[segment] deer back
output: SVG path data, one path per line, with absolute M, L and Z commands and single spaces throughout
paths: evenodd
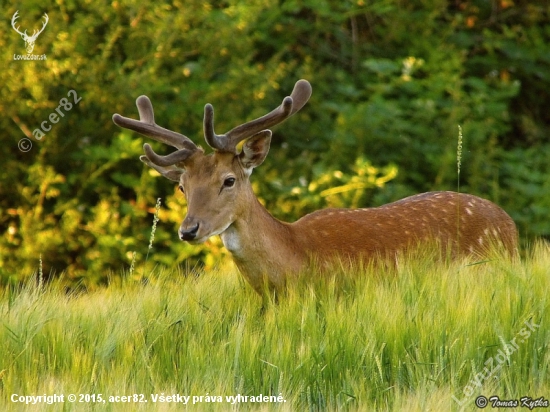
M 450 253 L 454 257 L 467 255 L 484 256 L 490 251 L 492 246 L 501 245 L 510 255 L 517 254 L 517 231 L 514 222 L 501 208 L 489 201 L 472 195 L 449 192 L 430 192 L 413 196 L 375 208 L 357 209 L 326 209 L 311 213 L 293 224 L 292 228 L 300 244 L 312 255 L 322 260 L 330 259 L 336 255 L 350 258 L 367 260 L 379 257 L 391 257 L 423 242 L 436 242 L 440 244 L 442 253 Z

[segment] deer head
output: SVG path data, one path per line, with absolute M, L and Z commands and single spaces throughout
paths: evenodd
M 144 145 L 145 155 L 140 157 L 141 160 L 167 178 L 178 183 L 187 200 L 188 212 L 179 230 L 179 237 L 183 240 L 195 243 L 203 242 L 211 236 L 222 234 L 234 221 L 236 217 L 254 196 L 248 179 L 253 169 L 263 162 L 268 152 L 272 133 L 268 129 L 290 117 L 305 105 L 311 94 L 311 85 L 305 80 L 301 80 L 296 83 L 290 96 L 285 97 L 281 105 L 264 116 L 240 125 L 221 135 L 216 134 L 214 130 L 214 110 L 211 104 L 206 104 L 204 111 L 204 138 L 214 152 L 208 155 L 187 137 L 156 125 L 152 104 L 147 96 L 139 96 L 136 102 L 141 120 L 135 120 L 115 114 L 112 119 L 118 126 L 132 130 L 178 149 L 169 155 L 162 156 L 155 153 L 149 144 Z M 241 151 L 236 147 L 244 140 Z
M 37 37 L 40 35 L 46 26 L 49 20 L 48 16 L 45 12 L 43 17 L 45 20 L 40 30 L 35 29 L 31 36 L 27 35 L 26 30 L 22 33 L 19 29 L 15 24 L 17 19 L 19 18 L 17 10 L 13 16 L 11 22 L 13 28 L 17 33 L 21 35 L 21 36 L 25 42 L 25 45 L 27 53 L 32 53 L 34 48 Z

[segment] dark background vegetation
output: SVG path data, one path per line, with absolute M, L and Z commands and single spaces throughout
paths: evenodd
M 145 2 L 121 0 L 109 2 L 73 1 L 31 1 L 2 3 L 0 31 L 0 126 L 2 141 L 2 166 L 0 170 L 0 283 L 20 282 L 38 269 L 40 256 L 44 273 L 95 285 L 128 269 L 133 251 L 141 263 L 147 253 L 156 198 L 163 201 L 153 249 L 148 258 L 151 264 L 211 267 L 226 255 L 218 238 L 203 246 L 191 246 L 177 240 L 176 231 L 185 213 L 185 203 L 172 184 L 144 166 L 138 159 L 147 138 L 117 128 L 110 119 L 114 112 L 136 118 L 135 97 L 145 93 L 151 98 L 159 125 L 184 133 L 204 147 L 201 122 L 204 104 L 210 101 L 216 109 L 216 130 L 222 132 L 273 109 L 291 90 L 296 79 L 307 78 L 315 90 L 309 104 L 297 115 L 276 129 L 268 161 L 251 176 L 256 193 L 276 217 L 291 221 L 312 210 L 330 205 L 372 207 L 423 191 L 458 189 L 456 156 L 459 124 L 463 130 L 463 151 L 459 190 L 485 197 L 501 205 L 516 221 L 524 245 L 538 237 L 550 237 L 550 9 L 548 1 L 506 0 L 353 0 L 256 0 Z M 22 30 L 38 28 L 44 11 L 49 14 L 49 24 L 37 40 L 34 54 L 47 54 L 47 61 L 13 61 L 13 55 L 25 53 L 24 44 L 9 22 L 17 9 Z M 39 142 L 31 134 L 51 114 L 71 89 L 82 98 Z M 32 139 L 33 149 L 25 153 L 18 150 L 18 142 L 27 136 Z M 153 144 L 160 154 L 172 149 Z

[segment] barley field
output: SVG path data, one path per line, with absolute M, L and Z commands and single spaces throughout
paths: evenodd
M 539 241 L 521 261 L 510 262 L 496 256 L 488 261 L 443 263 L 420 257 L 405 259 L 395 269 L 358 268 L 351 273 L 335 268 L 332 275 L 321 279 L 314 273 L 306 273 L 277 299 L 260 299 L 230 265 L 216 272 L 194 273 L 157 268 L 140 280 L 126 274 L 113 277 L 110 285 L 92 290 L 67 291 L 61 279 L 45 285 L 35 282 L 19 289 L 9 288 L 0 291 L 0 407 L 1 411 L 160 411 L 183 410 L 212 411 L 252 410 L 271 411 L 441 411 L 477 410 L 485 402 L 487 410 L 502 401 L 528 402 L 535 409 L 550 399 L 550 333 L 549 324 L 550 246 Z

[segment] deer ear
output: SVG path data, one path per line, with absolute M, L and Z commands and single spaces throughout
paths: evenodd
M 240 161 L 249 174 L 252 172 L 252 169 L 260 165 L 265 159 L 268 153 L 272 134 L 271 130 L 263 130 L 246 140 L 243 145 L 242 151 L 239 155 Z
M 147 157 L 142 155 L 140 156 L 140 160 L 149 166 L 157 171 L 163 176 L 168 179 L 179 183 L 181 176 L 185 171 L 174 166 L 170 166 L 166 167 L 159 166 L 151 162 Z

